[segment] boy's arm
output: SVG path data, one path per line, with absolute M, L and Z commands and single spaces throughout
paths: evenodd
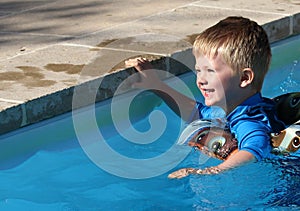
M 226 160 L 222 163 L 217 166 L 221 171 L 236 167 L 249 162 L 254 161 L 255 161 L 256 158 L 255 157 L 253 154 L 247 151 L 243 150 L 239 150 L 239 151 L 231 156 Z
M 196 102 L 192 99 L 178 92 L 160 80 L 152 66 L 150 62 L 145 59 L 141 58 L 137 58 L 135 59 L 131 59 L 126 61 L 125 63 L 127 67 L 134 67 L 140 74 L 141 80 L 132 85 L 133 87 L 146 89 L 150 90 L 160 97 L 174 112 L 184 120 L 188 121 L 193 110 Z
M 172 179 L 175 178 L 182 178 L 187 176 L 191 174 L 217 174 L 223 171 L 239 166 L 248 162 L 256 160 L 255 159 L 255 158 L 250 152 L 243 150 L 238 151 L 238 152 L 231 156 L 226 160 L 222 163 L 217 166 L 211 167 L 204 169 L 184 168 L 176 171 L 168 175 L 168 177 Z

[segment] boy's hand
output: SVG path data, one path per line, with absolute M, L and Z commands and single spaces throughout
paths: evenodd
M 134 67 L 140 74 L 140 81 L 133 84 L 133 88 L 138 88 L 153 89 L 157 83 L 161 82 L 161 81 L 157 75 L 152 65 L 147 59 L 139 57 L 140 58 L 130 59 L 126 61 L 125 62 L 126 67 Z
M 138 70 L 136 71 L 142 72 L 143 70 L 152 69 L 153 69 L 153 67 L 150 62 L 147 59 L 139 57 L 138 58 L 126 60 L 125 62 L 125 66 L 128 68 L 129 67 L 134 67 Z
M 173 172 L 170 174 L 168 176 L 169 179 L 175 179 L 175 178 L 179 179 L 187 176 L 192 173 L 193 170 L 197 170 L 196 169 L 190 168 L 183 168 L 178 170 L 174 172 Z
M 168 175 L 168 178 L 172 179 L 176 178 L 179 179 L 187 176 L 191 174 L 217 174 L 221 172 L 222 170 L 216 166 L 215 167 L 211 167 L 203 169 L 186 168 L 181 169 L 174 172 Z

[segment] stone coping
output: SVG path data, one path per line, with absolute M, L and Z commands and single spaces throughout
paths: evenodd
M 0 111 L 0 135 L 34 123 L 72 111 L 72 104 L 74 88 L 78 85 L 72 85 L 68 87 L 24 102 L 22 101 L 6 102 L 16 104 L 13 106 L 8 106 Z M 131 75 L 135 73 L 134 68 L 123 68 L 121 63 L 113 68 L 111 72 L 98 77 L 97 74 L 93 75 L 85 79 L 84 74 L 80 76 L 83 79 L 78 86 L 83 86 L 87 90 L 99 89 L 95 98 L 95 102 L 86 102 L 81 105 L 86 105 L 105 100 L 112 97 L 120 84 Z M 187 72 L 194 66 L 191 51 L 191 46 L 185 45 L 181 45 L 180 49 L 169 54 L 164 54 L 158 55 L 157 53 L 152 55 L 147 52 L 148 57 L 153 60 L 154 67 L 172 74 L 177 75 Z M 271 43 L 287 38 L 294 35 L 300 34 L 300 12 L 291 16 L 287 16 L 280 19 L 263 24 L 264 28 L 267 32 Z M 131 90 L 130 86 L 124 86 L 122 92 L 127 92 Z M 191 35 L 189 38 L 188 42 L 191 43 L 195 36 Z M 133 56 L 128 53 L 128 57 Z M 95 46 L 94 51 L 98 50 Z M 102 49 L 103 45 L 98 47 Z

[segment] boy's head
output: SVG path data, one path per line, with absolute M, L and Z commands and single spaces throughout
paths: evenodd
M 228 17 L 202 32 L 196 39 L 194 43 L 193 50 L 195 56 L 205 55 L 212 58 L 218 55 L 222 57 L 224 61 L 235 71 L 239 74 L 243 69 L 248 68 L 252 69 L 254 76 L 252 86 L 257 92 L 261 90 L 264 78 L 269 66 L 271 58 L 271 50 L 267 35 L 263 28 L 255 22 L 243 17 Z

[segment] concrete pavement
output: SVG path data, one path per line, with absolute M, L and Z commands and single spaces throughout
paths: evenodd
M 217 1 L 203 0 L 198 1 L 188 0 L 85 0 L 33 0 L 18 1 L 14 0 L 1 0 L 0 5 L 0 129 L 0 134 L 70 111 L 72 107 L 72 97 L 73 87 L 79 83 L 95 80 L 104 75 L 109 78 L 97 98 L 99 100 L 111 97 L 118 84 L 132 73 L 132 70 L 118 71 L 124 68 L 124 60 L 138 55 L 142 55 L 154 60 L 164 56 L 168 56 L 180 61 L 190 56 L 190 49 L 192 41 L 196 34 L 225 17 L 235 15 L 244 16 L 254 20 L 264 26 L 272 42 L 300 33 L 300 0 L 254 0 L 250 1 L 236 0 L 221 0 Z M 163 69 L 173 69 L 175 73 L 185 71 L 182 67 L 172 60 L 163 58 L 155 62 Z

